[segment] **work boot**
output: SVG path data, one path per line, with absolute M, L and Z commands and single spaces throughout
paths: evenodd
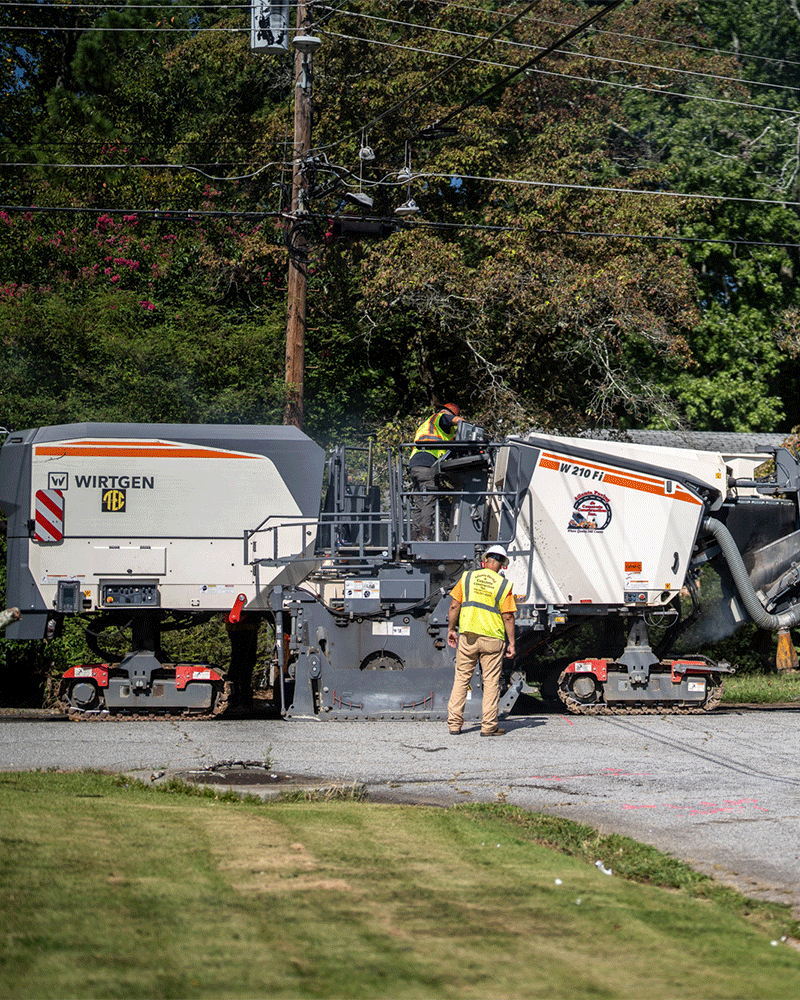
M 484 732 L 482 731 L 480 735 L 483 737 L 501 736 L 506 734 L 506 730 L 499 727 L 489 732 Z

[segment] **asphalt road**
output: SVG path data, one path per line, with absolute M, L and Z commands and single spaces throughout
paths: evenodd
M 363 784 L 373 800 L 450 804 L 463 801 L 504 802 L 585 822 L 605 832 L 619 832 L 653 845 L 753 897 L 789 902 L 800 917 L 800 708 L 751 710 L 723 708 L 709 715 L 580 717 L 544 714 L 506 719 L 506 737 L 482 739 L 476 727 L 452 738 L 442 722 L 337 722 L 245 720 L 68 723 L 40 721 L 0 721 L 0 770 L 92 767 L 144 774 L 202 772 L 223 762 L 270 760 L 273 773 L 321 783 Z

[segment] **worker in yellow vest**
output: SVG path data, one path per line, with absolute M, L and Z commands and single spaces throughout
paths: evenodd
M 425 420 L 416 431 L 413 448 L 408 464 L 414 495 L 412 513 L 412 540 L 422 540 L 434 537 L 434 522 L 436 507 L 435 493 L 447 488 L 439 474 L 437 462 L 448 450 L 442 446 L 454 440 L 460 416 L 459 407 L 453 403 L 447 403 L 431 417 Z
M 483 553 L 482 568 L 465 572 L 451 592 L 451 603 L 448 620 L 448 644 L 457 650 L 454 683 L 448 706 L 448 727 L 452 736 L 461 733 L 467 694 L 476 665 L 480 661 L 483 689 L 481 736 L 502 736 L 506 731 L 498 727 L 498 708 L 504 646 L 506 657 L 513 658 L 515 654 L 515 618 L 516 606 L 510 582 L 499 571 L 509 563 L 505 549 L 499 545 L 492 545 Z

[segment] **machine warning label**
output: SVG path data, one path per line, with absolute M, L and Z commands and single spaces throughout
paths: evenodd
M 111 489 L 104 491 L 101 495 L 101 510 L 104 512 L 124 512 L 126 509 L 126 490 L 122 489 Z
M 391 622 L 374 622 L 372 625 L 372 635 L 398 636 L 410 636 L 410 626 L 396 625 Z
M 637 573 L 625 572 L 625 591 L 642 590 L 650 589 L 650 583 L 649 579 L 643 577 L 641 571 Z
M 576 496 L 573 505 L 572 516 L 567 527 L 567 531 L 580 532 L 603 532 L 611 522 L 612 514 L 611 505 L 607 496 L 597 492 L 587 492 Z

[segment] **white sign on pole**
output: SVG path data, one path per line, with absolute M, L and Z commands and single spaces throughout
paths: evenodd
M 289 0 L 253 0 L 251 7 L 251 50 L 255 51 L 279 53 L 289 51 Z

